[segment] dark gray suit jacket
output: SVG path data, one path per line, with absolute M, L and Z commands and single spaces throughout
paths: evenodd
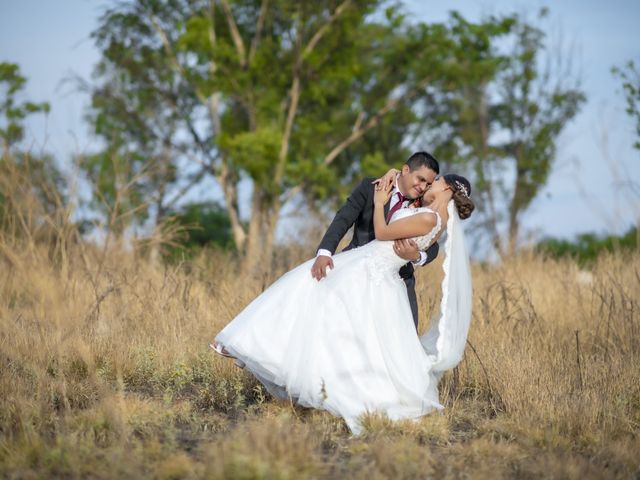
M 349 229 L 354 226 L 353 236 L 345 251 L 366 244 L 375 239 L 373 220 L 374 203 L 373 205 L 374 191 L 373 178 L 365 178 L 352 192 L 344 205 L 339 209 L 319 245 L 317 249 L 325 249 L 334 254 L 340 241 Z M 399 274 L 405 282 L 415 325 L 418 326 L 418 311 L 415 290 L 414 265 L 409 262 L 399 269 Z M 433 261 L 437 256 L 439 249 L 438 244 L 434 243 L 427 251 L 427 263 Z M 389 208 L 389 202 L 385 206 L 385 216 Z

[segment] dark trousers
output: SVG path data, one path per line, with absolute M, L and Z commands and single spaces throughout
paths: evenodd
M 415 276 L 412 275 L 403 279 L 407 289 L 407 293 L 412 313 L 414 324 L 417 331 L 419 318 L 418 317 L 418 307 L 416 294 L 415 289 Z

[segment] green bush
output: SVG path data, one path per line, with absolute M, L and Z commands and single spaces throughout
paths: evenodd
M 540 252 L 545 253 L 555 258 L 570 257 L 574 258 L 579 264 L 584 265 L 594 261 L 602 252 L 625 251 L 630 251 L 638 249 L 638 239 L 639 235 L 637 227 L 632 227 L 625 234 L 618 236 L 614 235 L 602 236 L 592 233 L 586 233 L 578 235 L 574 241 L 568 240 L 552 238 L 548 238 L 543 240 L 537 245 L 536 250 Z

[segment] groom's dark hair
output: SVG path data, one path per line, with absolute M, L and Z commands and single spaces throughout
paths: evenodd
M 410 171 L 413 171 L 424 166 L 425 166 L 433 171 L 437 174 L 439 174 L 439 164 L 435 157 L 429 153 L 425 151 L 420 151 L 411 155 L 404 164 L 409 165 Z

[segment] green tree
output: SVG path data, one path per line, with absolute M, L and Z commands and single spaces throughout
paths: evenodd
M 98 185 L 97 198 L 113 212 L 114 193 L 128 188 L 135 200 L 128 203 L 128 211 L 142 212 L 155 205 L 156 220 L 202 179 L 213 176 L 222 191 L 237 250 L 246 253 L 247 264 L 270 256 L 275 230 L 283 206 L 294 198 L 318 201 L 344 194 L 358 175 L 382 172 L 389 165 L 398 165 L 407 155 L 407 137 L 421 127 L 422 115 L 414 104 L 431 84 L 456 74 L 463 75 L 452 52 L 456 41 L 445 25 L 411 24 L 397 5 L 378 0 L 301 2 L 257 0 L 175 0 L 168 2 L 140 0 L 123 3 L 107 11 L 93 35 L 103 55 L 96 74 L 91 120 L 108 147 L 90 161 L 86 169 L 107 183 Z M 243 178 L 251 181 L 250 217 L 247 226 L 239 219 L 238 186 Z M 469 44 L 470 59 L 476 49 L 487 49 L 487 44 Z M 117 187 L 115 171 L 125 171 Z M 486 34 L 487 43 L 498 33 Z
M 624 67 L 614 67 L 612 70 L 613 74 L 621 80 L 627 106 L 626 111 L 631 118 L 635 121 L 636 135 L 636 141 L 633 148 L 640 149 L 640 73 L 637 69 L 633 61 L 629 61 Z
M 212 176 L 222 192 L 236 249 L 250 262 L 269 257 L 282 206 L 296 198 L 310 205 L 344 197 L 356 178 L 366 174 L 378 174 L 408 156 L 407 146 L 426 139 L 445 164 L 462 164 L 462 169 L 472 173 L 481 219 L 497 251 L 504 255 L 515 251 L 522 216 L 547 181 L 555 158 L 557 138 L 585 100 L 572 76 L 562 69 L 561 56 L 553 63 L 543 30 L 520 16 L 490 17 L 479 23 L 469 22 L 454 11 L 446 24 L 411 23 L 395 3 L 385 10 L 381 1 L 314 2 L 205 0 L 161 2 L 138 0 L 119 5 L 105 14 L 94 37 L 104 56 L 96 71 L 91 120 L 108 148 L 87 160 L 86 169 L 97 185 L 96 198 L 114 218 L 143 221 L 151 214 L 156 223 L 201 181 Z M 237 188 L 243 179 L 252 183 L 249 222 L 240 222 Z
M 21 75 L 19 67 L 17 64 L 3 62 L 0 65 L 0 138 L 2 141 L 3 152 L 6 154 L 9 150 L 24 138 L 24 120 L 28 115 L 41 112 L 48 113 L 50 109 L 49 104 L 45 102 L 41 103 L 36 103 L 28 101 L 20 102 L 17 97 L 25 87 L 26 82 L 26 78 Z
M 479 214 L 476 219 L 488 233 L 495 250 L 502 255 L 512 254 L 516 249 L 522 216 L 547 182 L 556 156 L 556 143 L 560 134 L 579 109 L 585 98 L 560 51 L 552 53 L 545 43 L 546 35 L 540 27 L 530 23 L 522 15 L 503 19 L 508 25 L 510 34 L 502 44 L 489 42 L 488 31 L 466 21 L 460 15 L 453 13 L 451 29 L 457 39 L 456 54 L 461 73 L 441 84 L 439 92 L 442 101 L 431 102 L 432 131 L 441 156 L 466 166 L 473 179 Z M 547 10 L 541 10 L 539 22 L 547 15 Z M 487 45 L 484 49 L 472 48 L 476 44 Z
M 501 236 L 498 224 L 499 212 L 496 207 L 495 192 L 502 186 L 505 166 L 497 163 L 499 156 L 496 147 L 492 143 L 496 128 L 495 108 L 494 104 L 497 100 L 495 93 L 497 77 L 509 66 L 509 56 L 499 48 L 493 38 L 499 38 L 504 43 L 511 39 L 518 19 L 514 15 L 497 18 L 490 17 L 480 24 L 469 22 L 456 12 L 452 12 L 447 25 L 453 40 L 453 67 L 448 75 L 440 78 L 426 93 L 423 104 L 425 129 L 424 142 L 433 145 L 437 157 L 444 160 L 442 170 L 459 169 L 473 179 L 473 194 L 480 214 L 473 215 L 475 222 L 480 218 L 480 230 L 488 232 L 497 250 Z
M 229 218 L 226 209 L 216 202 L 197 202 L 184 205 L 169 214 L 173 227 L 179 227 L 180 233 L 174 241 L 175 245 L 168 249 L 166 258 L 181 258 L 185 255 L 191 257 L 203 248 L 214 247 L 233 251 L 234 245 Z
M 45 153 L 33 154 L 20 148 L 25 132 L 24 124 L 28 116 L 42 113 L 46 115 L 51 108 L 47 102 L 37 103 L 20 100 L 27 81 L 16 64 L 3 62 L 0 66 L 0 140 L 2 144 L 2 156 L 0 160 L 0 222 L 5 229 L 12 225 L 42 222 L 43 216 L 54 214 L 65 202 L 65 181 L 52 156 Z
M 576 80 L 561 67 L 543 64 L 553 60 L 545 44 L 545 33 L 539 28 L 520 20 L 516 29 L 516 44 L 507 67 L 498 80 L 498 85 L 503 101 L 495 107 L 499 127 L 508 133 L 507 141 L 498 144 L 504 158 L 510 160 L 515 169 L 515 177 L 511 184 L 508 211 L 508 252 L 513 255 L 517 244 L 521 216 L 547 182 L 557 153 L 556 140 L 570 120 L 574 118 L 585 99 L 584 94 L 579 90 Z M 541 17 L 546 16 L 546 11 L 542 10 Z M 542 58 L 546 51 L 548 58 Z M 563 55 L 558 51 L 557 56 Z
M 547 238 L 538 243 L 536 250 L 547 254 L 556 258 L 569 257 L 573 258 L 582 265 L 587 265 L 595 261 L 602 252 L 623 251 L 632 251 L 637 250 L 639 245 L 640 231 L 635 227 L 631 227 L 628 231 L 621 235 L 609 235 L 603 236 L 592 233 L 584 233 L 576 236 L 575 240 L 570 240 L 551 238 Z

